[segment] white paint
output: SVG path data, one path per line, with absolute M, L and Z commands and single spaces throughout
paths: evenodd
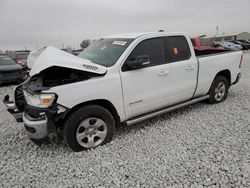
M 62 67 L 76 69 L 99 74 L 105 74 L 107 70 L 107 68 L 103 66 L 96 64 L 95 64 L 90 61 L 86 59 L 81 58 L 66 52 L 53 47 L 46 47 L 39 51 L 32 52 L 30 56 L 28 58 L 28 63 L 29 67 L 33 67 L 32 68 L 29 74 L 31 76 L 32 76 L 41 72 L 41 71 L 53 66 L 57 66 Z
M 58 96 L 58 103 L 66 107 L 71 108 L 81 103 L 98 99 L 102 99 L 110 101 L 116 109 L 122 121 L 124 121 L 135 116 L 177 103 L 190 99 L 193 95 L 197 84 L 197 74 L 199 72 L 197 89 L 195 96 L 199 96 L 206 95 L 217 73 L 223 70 L 228 69 L 231 73 L 232 82 L 234 82 L 237 76 L 240 71 L 239 64 L 242 53 L 241 51 L 216 55 L 212 55 L 197 59 L 194 52 L 191 41 L 186 33 L 146 33 L 148 34 L 138 35 L 112 67 L 106 68 L 96 65 L 103 72 L 107 71 L 106 76 L 92 78 L 88 80 L 54 87 L 45 92 L 55 92 Z M 186 37 L 191 50 L 191 56 L 189 60 L 182 61 L 156 66 L 149 67 L 137 70 L 122 72 L 121 68 L 131 51 L 143 40 L 163 36 L 174 36 L 181 35 Z M 53 49 L 51 49 L 46 58 L 43 58 L 43 62 L 46 66 L 40 69 L 41 64 L 31 71 L 34 75 L 38 71 L 54 64 L 75 68 L 84 61 L 80 59 Z M 120 38 L 127 35 L 115 35 L 114 38 Z M 69 61 L 74 59 L 77 63 Z M 199 59 L 199 70 L 198 69 L 198 59 Z M 50 60 L 50 63 L 44 60 Z M 92 64 L 86 61 L 87 64 Z

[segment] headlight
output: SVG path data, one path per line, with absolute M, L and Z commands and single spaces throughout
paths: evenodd
M 55 94 L 51 93 L 46 94 L 44 93 L 45 94 L 42 93 L 38 95 L 33 95 L 28 92 L 24 90 L 23 92 L 27 103 L 28 105 L 41 108 L 46 108 L 52 105 L 55 99 Z

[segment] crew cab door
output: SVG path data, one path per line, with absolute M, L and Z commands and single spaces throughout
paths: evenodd
M 196 56 L 192 56 L 191 53 L 190 46 L 185 36 L 169 36 L 164 38 L 165 40 L 166 52 L 167 62 L 169 63 L 171 71 L 171 94 L 172 96 L 171 101 L 173 101 L 173 103 L 178 103 L 189 99 L 193 96 L 196 86 L 197 82 L 198 66 L 198 62 Z
M 123 65 L 120 72 L 122 85 L 126 118 L 129 118 L 158 109 L 167 105 L 168 105 L 169 101 L 171 88 L 170 76 L 171 76 L 170 68 L 169 64 L 165 63 L 164 42 L 163 38 L 162 37 L 158 38 L 153 38 L 144 40 L 139 43 L 133 50 Z M 129 62 L 134 61 L 139 56 L 148 56 L 150 61 L 147 67 L 140 68 L 135 70 L 130 70 L 128 67 Z

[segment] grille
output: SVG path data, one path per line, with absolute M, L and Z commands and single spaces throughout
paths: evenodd
M 15 89 L 14 95 L 15 99 L 15 103 L 17 108 L 20 112 L 23 112 L 25 107 L 25 101 L 23 93 L 22 87 L 21 85 L 19 86 Z

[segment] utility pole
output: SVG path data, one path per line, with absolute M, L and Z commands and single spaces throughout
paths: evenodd
M 215 42 L 218 34 L 219 26 L 216 26 L 216 31 L 214 39 Z

